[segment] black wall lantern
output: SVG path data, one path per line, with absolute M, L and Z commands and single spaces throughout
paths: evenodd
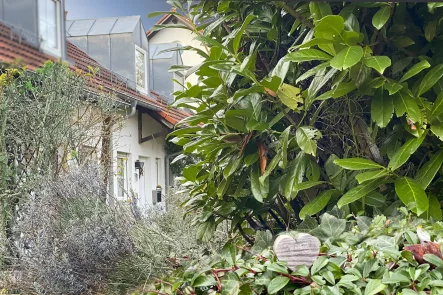
M 157 198 L 157 202 L 162 202 L 162 189 L 160 185 L 157 185 L 156 190 Z
M 142 162 L 138 160 L 136 160 L 135 163 L 135 169 L 138 170 L 140 176 L 144 175 L 143 174 L 143 172 L 144 162 Z

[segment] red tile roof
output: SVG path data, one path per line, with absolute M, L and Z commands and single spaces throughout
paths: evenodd
M 29 45 L 17 34 L 12 32 L 11 29 L 4 24 L 0 22 L 0 61 L 2 62 L 11 63 L 19 59 L 27 65 L 29 69 L 34 70 L 39 67 L 43 65 L 47 60 L 57 60 L 56 58 L 52 57 L 41 52 L 33 47 Z
M 170 17 L 174 17 L 181 21 L 183 24 L 191 28 L 192 28 L 192 22 L 187 19 L 186 17 L 169 14 L 165 14 L 153 25 L 160 25 L 165 23 Z M 148 37 L 149 38 L 159 30 L 153 31 L 150 28 L 146 33 L 146 34 Z M 177 10 L 174 8 L 173 8 L 169 11 L 174 12 Z
M 92 89 L 102 89 L 105 91 L 113 91 L 123 95 L 131 99 L 135 99 L 143 103 L 151 106 L 155 108 L 157 113 L 169 123 L 174 125 L 183 119 L 189 116 L 189 114 L 175 108 L 170 108 L 161 96 L 153 91 L 151 93 L 155 98 L 142 94 L 133 89 L 126 87 L 126 82 L 121 79 L 114 74 L 103 67 L 83 51 L 68 41 L 67 44 L 67 54 L 68 58 L 73 64 L 72 69 L 80 69 L 85 72 L 89 72 L 88 66 L 96 67 L 100 67 L 100 72 L 88 80 Z M 56 61 L 57 59 L 44 53 L 29 45 L 16 34 L 11 31 L 6 25 L 0 23 L 0 62 L 10 63 L 20 59 L 27 65 L 29 69 L 34 70 L 42 65 L 48 60 Z

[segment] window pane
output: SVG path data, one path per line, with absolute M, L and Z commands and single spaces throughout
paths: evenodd
M 118 74 L 135 82 L 136 81 L 135 74 L 136 74 L 135 67 L 135 52 L 131 34 L 116 34 L 111 36 L 111 60 L 112 70 Z
M 119 156 L 117 159 L 117 177 L 118 193 L 118 197 L 123 198 L 125 194 L 126 178 L 126 160 L 123 156 Z
M 146 71 L 145 54 L 139 50 L 137 48 L 136 50 L 136 80 L 137 86 L 142 87 L 140 88 L 146 89 Z
M 22 29 L 37 36 L 37 13 L 36 1 L 22 0 L 3 0 L 3 6 L 4 11 L 3 13 L 5 21 Z
M 49 48 L 58 48 L 57 27 L 57 5 L 55 1 L 51 0 L 39 0 L 39 20 L 40 36 L 43 40 L 45 46 Z
M 92 25 L 94 24 L 94 20 L 75 20 L 69 28 L 69 32 L 68 33 L 72 36 L 83 36 L 87 35 L 87 34 L 91 28 Z
M 90 56 L 106 68 L 110 70 L 110 40 L 109 35 L 98 35 L 94 36 L 88 36 L 88 55 Z
M 55 1 L 51 0 L 46 0 L 46 19 L 49 24 L 56 26 L 57 20 L 56 4 Z
M 162 95 L 166 97 L 171 98 L 171 93 L 172 94 L 174 90 L 173 80 L 173 74 L 168 71 L 171 65 L 169 59 L 157 59 L 155 60 L 151 60 L 152 64 L 151 80 L 152 82 L 152 89 Z
M 89 29 L 88 35 L 99 35 L 108 34 L 110 33 L 112 28 L 116 22 L 118 18 L 105 18 L 103 19 L 97 19 L 90 30 Z

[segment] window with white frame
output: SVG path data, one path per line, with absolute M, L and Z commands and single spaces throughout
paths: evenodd
M 146 51 L 141 48 L 137 46 L 135 46 L 135 59 L 136 79 L 137 89 L 142 92 L 147 93 L 147 58 Z
M 184 90 L 183 86 L 185 82 L 183 73 L 179 72 L 174 72 L 174 80 L 176 81 L 173 81 L 174 85 L 174 93 L 178 91 L 182 91 Z
M 124 198 L 126 193 L 128 189 L 128 155 L 123 153 L 118 153 L 117 156 L 117 187 L 118 185 L 117 193 L 117 197 L 120 198 Z
M 59 55 L 61 54 L 60 25 L 61 16 L 60 15 L 60 0 L 38 0 L 39 22 L 39 36 L 42 40 L 42 48 L 48 51 Z

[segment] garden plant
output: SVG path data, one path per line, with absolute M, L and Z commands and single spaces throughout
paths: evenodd
M 198 238 L 204 241 L 212 239 L 217 228 L 222 222 L 228 222 L 231 230 L 241 237 L 241 246 L 232 241 L 222 256 L 207 261 L 174 274 L 179 279 L 157 284 L 157 294 L 438 294 L 441 251 L 426 250 L 426 258 L 413 258 L 412 252 L 402 249 L 405 244 L 424 245 L 416 239 L 416 223 L 425 223 L 433 229 L 431 236 L 436 237 L 442 215 L 440 203 L 443 197 L 442 167 L 443 159 L 443 66 L 442 3 L 344 2 L 248 1 L 200 1 L 196 3 L 171 0 L 176 9 L 170 13 L 187 19 L 189 25 L 177 24 L 156 25 L 153 30 L 171 27 L 191 30 L 203 46 L 203 50 L 186 45 L 172 50 L 192 50 L 202 57 L 203 62 L 193 69 L 198 78 L 197 84 L 186 83 L 184 91 L 176 92 L 174 105 L 193 111 L 168 138 L 184 150 L 177 160 L 192 156 L 194 163 L 184 168 L 182 182 L 190 196 L 184 205 L 195 217 L 194 222 L 199 225 Z M 259 246 L 281 232 L 306 231 L 306 223 L 320 223 L 320 228 L 326 223 L 331 232 L 314 230 L 314 235 L 338 233 L 334 238 L 321 236 L 323 251 L 312 267 L 290 270 L 276 260 L 272 250 Z M 342 212 L 341 222 L 332 224 L 330 210 Z M 382 247 L 367 242 L 373 238 L 387 244 Z M 189 70 L 187 66 L 173 66 L 170 71 Z M 402 214 L 394 227 L 389 220 Z M 354 274 L 348 271 L 348 265 L 354 266 Z M 401 206 L 408 212 L 398 213 Z

